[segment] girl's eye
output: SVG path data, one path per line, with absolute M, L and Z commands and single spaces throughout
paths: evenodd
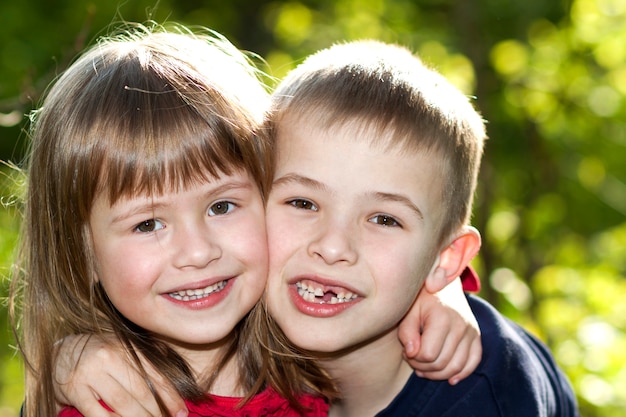
M 296 199 L 288 201 L 288 204 L 292 205 L 298 209 L 309 210 L 318 211 L 317 205 L 316 207 L 315 204 L 308 200 L 302 199 Z
M 231 212 L 236 207 L 235 204 L 227 201 L 220 201 L 210 206 L 209 211 L 209 215 L 212 216 L 218 216 L 227 214 Z
M 386 215 L 377 215 L 369 219 L 369 221 L 375 224 L 390 227 L 401 227 L 400 223 L 394 218 L 390 216 Z
M 165 227 L 161 221 L 154 219 L 150 219 L 142 222 L 137 225 L 134 230 L 135 230 L 142 233 L 147 233 L 156 231 L 164 228 Z

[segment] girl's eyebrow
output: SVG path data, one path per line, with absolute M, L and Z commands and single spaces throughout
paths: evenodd
M 143 201 L 133 205 L 130 209 L 113 217 L 111 222 L 112 224 L 120 222 L 139 214 L 149 213 L 153 213 L 155 210 L 171 206 L 172 202 L 162 201 L 158 201 L 164 196 L 156 196 L 158 197 L 147 198 Z M 202 198 L 208 198 L 214 195 L 218 195 L 231 190 L 242 189 L 250 189 L 253 185 L 248 181 L 229 181 L 209 189 L 202 193 Z M 169 195 L 167 192 L 165 195 Z
M 208 197 L 226 192 L 237 189 L 251 189 L 253 186 L 251 181 L 230 180 L 213 188 L 208 189 L 204 194 L 205 197 Z
M 137 215 L 151 213 L 160 208 L 165 207 L 169 204 L 161 203 L 153 203 L 137 204 L 129 209 L 122 212 L 114 216 L 111 221 L 111 224 L 114 224 L 122 222 Z

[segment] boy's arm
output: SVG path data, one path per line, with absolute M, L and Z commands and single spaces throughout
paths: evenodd
M 480 330 L 463 292 L 463 286 L 460 279 L 456 279 L 436 294 L 431 294 L 423 288 L 414 304 L 401 323 L 398 334 L 405 348 L 404 357 L 416 371 L 418 375 L 429 379 L 440 380 L 446 379 L 453 385 L 470 375 L 479 364 L 482 356 L 482 346 L 480 336 Z M 468 289 L 474 289 L 479 281 L 474 273 L 471 277 L 467 274 L 465 280 L 474 285 Z
M 138 417 L 163 417 L 155 398 L 144 379 L 127 360 L 117 341 L 112 337 L 79 335 L 65 338 L 59 345 L 55 369 L 55 389 L 57 400 L 60 405 L 71 404 L 85 417 L 106 417 L 115 416 Z M 154 384 L 154 388 L 159 394 L 169 412 L 169 416 L 184 417 L 188 415 L 184 402 L 176 392 L 164 379 L 160 374 L 144 363 L 145 368 Z M 104 402 L 116 412 L 109 412 L 99 402 Z

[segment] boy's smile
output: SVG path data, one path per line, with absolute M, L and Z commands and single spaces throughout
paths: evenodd
M 291 299 L 298 310 L 307 315 L 319 317 L 330 317 L 337 314 L 350 307 L 362 299 L 356 290 L 351 288 L 345 288 L 348 284 L 344 282 L 335 282 L 319 276 L 304 276 L 295 278 L 295 285 L 289 281 L 289 290 Z
M 434 236 L 440 217 L 441 181 L 436 173 L 440 172 L 438 163 L 431 155 L 386 146 L 390 138 L 383 137 L 382 144 L 371 144 L 378 137 L 354 124 L 320 129 L 314 124 L 301 119 L 281 121 L 277 141 L 277 166 L 274 183 L 267 205 L 268 238 L 270 249 L 270 270 L 267 293 L 270 312 L 292 342 L 304 349 L 323 352 L 338 352 L 369 340 L 387 336 L 397 325 L 414 300 L 437 255 Z
M 314 281 L 298 281 L 296 285 L 299 294 L 305 301 L 322 304 L 333 304 L 351 302 L 357 299 L 358 295 L 353 293 L 352 291 L 341 288 L 337 288 L 330 286 L 321 285 Z

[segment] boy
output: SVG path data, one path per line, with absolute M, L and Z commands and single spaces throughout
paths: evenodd
M 465 97 L 440 75 L 428 69 L 406 49 L 375 42 L 356 42 L 335 46 L 313 55 L 289 75 L 274 92 L 270 126 L 277 153 L 276 170 L 267 208 L 268 239 L 270 243 L 270 270 L 266 295 L 269 312 L 291 342 L 316 357 L 337 383 L 342 398 L 331 404 L 330 416 L 563 416 L 578 416 L 573 391 L 545 346 L 478 298 L 468 298 L 482 332 L 483 360 L 473 374 L 455 386 L 417 377 L 401 358 L 401 346 L 397 338 L 398 324 L 421 290 L 438 291 L 456 278 L 480 249 L 480 234 L 468 224 L 485 135 L 484 122 Z

